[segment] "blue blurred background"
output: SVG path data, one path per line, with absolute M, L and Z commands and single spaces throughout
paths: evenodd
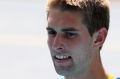
M 46 28 L 47 24 L 46 19 L 46 10 L 45 12 L 46 4 L 46 0 L 0 0 L 0 79 L 42 79 L 40 78 L 49 79 L 57 79 L 59 75 L 57 75 L 54 69 L 50 55 L 47 45 L 47 37 Z M 103 48 L 101 52 L 102 59 L 106 73 L 112 74 L 116 76 L 120 76 L 120 48 L 119 43 L 120 45 L 120 20 L 119 22 L 120 16 L 120 1 L 118 0 L 111 0 L 110 11 L 111 18 L 109 34 Z

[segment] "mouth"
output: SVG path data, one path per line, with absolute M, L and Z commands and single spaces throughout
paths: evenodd
M 54 64 L 57 66 L 61 67 L 65 67 L 69 66 L 73 63 L 72 58 L 71 56 L 61 55 L 55 55 L 54 58 Z
M 67 56 L 61 55 L 56 55 L 53 57 L 57 60 L 64 60 L 71 59 L 71 56 Z

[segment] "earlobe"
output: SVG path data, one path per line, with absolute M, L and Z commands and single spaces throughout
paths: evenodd
M 105 28 L 101 28 L 101 29 L 97 31 L 94 35 L 94 46 L 97 47 L 95 46 L 99 47 L 103 47 L 102 46 L 105 41 L 107 34 L 107 29 Z

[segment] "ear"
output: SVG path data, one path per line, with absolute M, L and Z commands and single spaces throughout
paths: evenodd
M 102 47 L 103 43 L 104 43 L 108 32 L 106 28 L 102 27 L 104 28 L 102 28 L 93 34 L 93 39 L 94 47 L 98 47 L 98 48 Z

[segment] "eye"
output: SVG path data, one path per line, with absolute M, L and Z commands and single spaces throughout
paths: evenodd
M 75 38 L 78 34 L 77 33 L 73 33 L 67 32 L 66 35 L 67 38 Z
M 52 30 L 48 30 L 48 35 L 51 36 L 55 36 L 56 35 L 56 31 Z

